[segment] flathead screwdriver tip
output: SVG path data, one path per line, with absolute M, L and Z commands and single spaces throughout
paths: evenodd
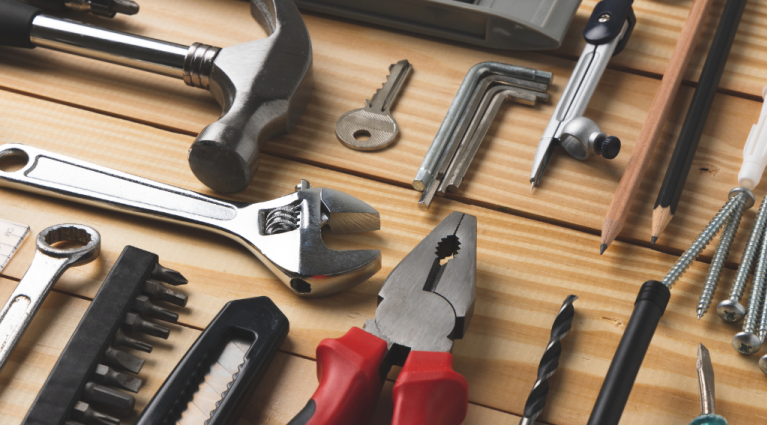
M 603 254 L 606 250 L 608 246 L 607 244 L 601 244 L 600 247 L 600 255 L 604 255 Z
M 658 238 L 657 236 L 652 236 L 651 239 L 651 244 L 653 245 L 657 242 Z

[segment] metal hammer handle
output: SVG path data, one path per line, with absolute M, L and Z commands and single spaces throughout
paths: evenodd
M 13 172 L 0 171 L 0 186 L 67 199 L 73 199 L 79 202 L 144 216 L 180 221 L 187 225 L 229 230 L 227 224 L 237 216 L 238 205 L 222 200 L 110 169 L 21 144 L 5 144 L 0 147 L 0 160 L 9 155 L 28 160 L 26 164 L 21 170 Z

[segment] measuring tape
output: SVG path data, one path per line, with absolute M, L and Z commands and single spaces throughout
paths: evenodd
M 1 219 L 0 220 L 0 271 L 2 271 L 14 254 L 19 246 L 21 245 L 28 235 L 30 230 L 29 226 L 24 225 Z

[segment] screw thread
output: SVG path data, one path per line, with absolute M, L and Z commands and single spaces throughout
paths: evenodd
M 740 224 L 743 213 L 743 204 L 737 203 L 729 219 L 715 252 L 699 301 L 697 309 L 699 319 L 707 312 L 711 304 L 723 270 L 725 262 Z
M 764 296 L 764 285 L 767 274 L 767 246 L 765 246 L 766 239 L 762 236 L 762 240 L 757 263 L 755 268 L 753 280 L 743 327 L 743 332 L 750 333 L 756 333 L 759 318 L 760 308 L 762 307 Z
M 524 410 L 524 417 L 521 419 L 520 424 L 533 425 L 545 406 L 545 402 L 548 391 L 548 378 L 552 376 L 558 367 L 561 353 L 561 340 L 567 335 L 571 328 L 574 312 L 573 302 L 579 298 L 574 295 L 569 295 L 564 301 L 552 327 L 550 339 L 539 365 L 537 379 L 526 402 Z
M 764 342 L 767 335 L 767 284 L 762 289 L 761 303 L 760 308 L 760 316 L 759 325 L 757 330 L 757 334 L 761 341 Z
M 756 257 L 763 238 L 765 226 L 767 223 L 767 197 L 764 197 L 760 205 L 754 226 L 748 240 L 737 271 L 736 277 L 729 294 L 729 301 L 738 302 L 741 300 L 748 282 L 749 276 L 754 265 L 754 260 Z
M 662 280 L 662 283 L 671 288 L 691 264 L 694 260 L 707 245 L 733 213 L 737 205 L 742 209 L 746 201 L 746 195 L 743 193 L 738 193 L 725 204 L 673 266 Z

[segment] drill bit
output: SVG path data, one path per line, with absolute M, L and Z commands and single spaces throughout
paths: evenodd
M 567 335 L 571 328 L 574 312 L 573 302 L 579 298 L 574 295 L 569 295 L 564 301 L 552 327 L 550 339 L 543 356 L 539 364 L 538 373 L 538 377 L 530 394 L 525 405 L 524 412 L 524 416 L 520 421 L 520 425 L 534 425 L 537 418 L 545 406 L 545 401 L 548 391 L 548 378 L 552 376 L 558 367 L 561 353 L 561 340 Z

